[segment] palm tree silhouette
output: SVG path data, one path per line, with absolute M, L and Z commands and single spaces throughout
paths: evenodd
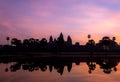
M 87 36 L 90 41 L 91 36 L 89 33 L 88 36 Z
M 10 36 L 9 38 L 7 35 L 6 39 L 8 43 L 9 46 L 9 44 Z
M 116 39 L 116 37 L 113 37 L 112 40 L 115 41 Z

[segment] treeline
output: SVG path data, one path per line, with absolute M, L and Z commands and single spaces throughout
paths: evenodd
M 46 38 L 42 38 L 41 40 L 32 38 L 28 39 L 25 39 L 22 41 L 16 38 L 12 38 L 11 41 L 9 37 L 8 37 L 5 39 L 9 42 L 7 43 L 11 43 L 11 45 L 5 45 L 0 49 L 4 51 L 4 50 L 15 51 L 13 50 L 20 51 L 49 51 L 53 52 L 66 51 L 91 51 L 91 52 L 96 51 L 120 51 L 120 47 L 116 41 L 115 42 L 116 38 L 114 36 L 111 40 L 110 38 L 106 36 L 104 37 L 100 40 L 98 41 L 100 42 L 96 43 L 95 42 L 92 38 L 91 40 L 91 36 L 89 33 L 88 38 L 88 43 L 87 41 L 86 45 L 81 45 L 79 44 L 81 43 L 77 42 L 74 44 L 72 44 L 72 39 L 69 35 L 67 38 L 67 41 L 64 40 L 64 37 L 62 33 L 61 32 L 58 38 L 53 38 L 51 35 L 48 42 Z

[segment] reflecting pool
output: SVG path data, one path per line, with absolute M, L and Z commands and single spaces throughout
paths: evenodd
M 17 57 L 9 56 L 0 56 L 0 82 L 101 82 L 105 81 L 114 82 L 119 82 L 120 80 L 120 57 L 102 56 L 98 57 L 94 56 L 80 57 L 43 57 L 31 57 L 15 56 Z

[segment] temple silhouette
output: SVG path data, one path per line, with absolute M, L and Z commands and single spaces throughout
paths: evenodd
M 18 51 L 27 52 L 31 51 L 40 52 L 99 52 L 103 51 L 110 52 L 119 52 L 120 50 L 120 45 L 115 41 L 116 39 L 114 36 L 111 40 L 110 37 L 106 36 L 104 36 L 101 40 L 100 39 L 98 43 L 94 43 L 96 42 L 92 39 L 90 34 L 88 34 L 88 40 L 86 44 L 84 45 L 80 45 L 79 41 L 74 44 L 72 43 L 72 39 L 68 34 L 67 41 L 64 40 L 64 37 L 62 33 L 61 32 L 58 38 L 53 38 L 52 35 L 50 37 L 48 42 L 46 38 L 42 38 L 41 40 L 32 38 L 26 39 L 23 40 L 23 41 L 16 38 L 14 38 L 10 39 L 10 37 L 6 37 L 7 42 L 8 40 L 8 45 L 1 45 L 0 48 L 0 52 L 7 52 L 5 51 L 10 52 Z

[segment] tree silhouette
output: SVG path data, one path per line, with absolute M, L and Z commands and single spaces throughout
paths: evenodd
M 104 50 L 109 50 L 109 46 L 111 41 L 109 37 L 107 36 L 106 36 L 102 38 L 101 43 L 103 46 Z
M 22 44 L 20 39 L 19 41 L 17 38 L 13 38 L 11 41 L 11 44 L 16 46 L 20 46 Z
M 40 45 L 42 49 L 45 49 L 47 46 L 47 42 L 46 38 L 42 38 L 40 42 Z
M 112 41 L 112 46 L 117 46 L 118 45 L 115 40 L 116 40 L 116 37 L 113 37 L 111 43 Z
M 115 42 L 116 38 L 114 37 L 113 36 L 112 40 L 107 36 L 106 36 L 102 38 L 103 39 L 99 41 L 99 45 L 102 45 L 104 50 L 108 50 L 106 51 L 111 50 L 112 50 L 112 49 L 117 47 L 119 45 Z
M 26 47 L 29 47 L 29 43 L 30 44 L 28 39 L 24 39 L 23 41 L 23 45 Z
M 9 46 L 9 44 L 10 36 L 9 38 L 7 35 L 6 39 L 8 43 Z
M 113 37 L 112 40 L 115 41 L 116 39 L 116 37 Z
M 81 43 L 77 42 L 76 41 L 75 46 L 80 46 L 80 44 Z
M 91 46 L 95 46 L 95 42 L 92 38 L 92 40 L 89 40 L 86 45 Z
M 35 39 L 34 38 L 30 38 L 29 41 L 30 45 L 33 46 L 35 42 Z

